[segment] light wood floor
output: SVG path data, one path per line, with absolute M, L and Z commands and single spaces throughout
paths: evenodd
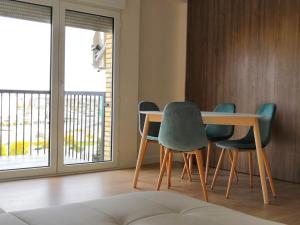
M 132 189 L 133 169 L 93 173 L 69 176 L 28 180 L 0 183 L 0 207 L 7 211 L 12 211 L 30 209 L 83 201 L 90 200 L 116 194 L 137 191 L 154 191 L 159 171 L 157 165 L 143 167 L 139 181 L 137 190 Z M 271 205 L 263 205 L 258 176 L 254 178 L 254 187 L 251 191 L 248 184 L 248 176 L 239 173 L 239 183 L 234 183 L 230 199 L 225 199 L 225 194 L 228 175 L 228 171 L 222 171 L 220 176 L 213 191 L 209 190 L 208 194 L 210 202 L 240 211 L 245 213 L 264 218 L 289 224 L 300 225 L 300 185 L 277 181 L 275 183 L 277 189 L 278 195 L 277 199 L 271 199 Z M 195 198 L 202 199 L 202 195 L 200 189 L 199 181 L 194 174 L 195 181 L 191 183 L 185 180 L 180 180 L 181 165 L 176 164 L 172 178 L 172 187 L 170 191 L 184 194 Z M 166 190 L 166 176 L 164 178 L 161 190 Z M 211 181 L 213 168 L 210 173 L 209 182 Z

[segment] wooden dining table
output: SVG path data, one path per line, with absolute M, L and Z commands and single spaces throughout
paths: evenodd
M 266 182 L 265 169 L 264 167 L 263 156 L 260 133 L 259 120 L 264 117 L 256 114 L 236 113 L 230 113 L 208 112 L 201 112 L 202 118 L 204 124 L 227 125 L 244 126 L 253 127 L 254 134 L 255 140 L 258 165 L 261 184 L 263 198 L 264 204 L 269 204 L 269 200 Z M 133 187 L 136 188 L 141 167 L 144 156 L 146 152 L 146 141 L 149 127 L 149 123 L 154 122 L 161 122 L 163 116 L 163 112 L 155 111 L 143 111 L 139 113 L 146 114 L 145 120 L 144 127 L 140 144 L 133 182 Z

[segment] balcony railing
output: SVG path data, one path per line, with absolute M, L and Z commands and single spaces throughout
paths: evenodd
M 31 157 L 37 157 L 43 155 L 48 155 L 50 144 L 50 91 L 20 90 L 0 90 L 0 159 L 22 156 Z M 104 154 L 104 104 L 105 92 L 65 92 L 64 137 L 64 151 L 65 159 L 69 159 L 69 163 L 102 161 Z
M 64 146 L 65 152 L 65 156 L 90 162 L 100 161 L 104 160 L 104 112 L 104 104 L 105 92 L 65 92 L 65 136 Z

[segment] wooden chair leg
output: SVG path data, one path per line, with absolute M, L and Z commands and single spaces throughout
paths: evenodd
M 160 168 L 161 168 L 163 160 L 164 154 L 164 148 L 161 144 L 160 149 Z
M 181 179 L 184 179 L 184 177 L 189 167 L 189 159 L 190 155 L 186 153 L 183 153 L 183 154 L 186 158 L 188 162 L 186 166 L 185 162 L 184 165 L 181 176 Z
M 227 190 L 226 194 L 226 198 L 230 197 L 229 196 L 230 190 L 231 190 L 232 182 L 234 175 L 234 171 L 236 167 L 238 156 L 238 151 L 234 151 L 233 154 L 233 162 L 232 162 L 230 174 L 228 182 Z
M 164 157 L 161 169 L 160 170 L 158 181 L 157 185 L 156 190 L 159 191 L 161 185 L 162 179 L 166 169 L 166 165 L 169 157 L 169 154 L 170 150 L 166 148 L 165 150 Z
M 200 178 L 202 189 L 205 201 L 208 201 L 207 190 L 206 192 L 205 178 L 203 165 L 202 152 L 199 150 L 195 150 L 194 152 L 196 157 L 197 165 Z
M 189 161 L 189 170 L 192 175 L 193 173 L 193 155 L 191 154 L 189 154 L 189 159 L 188 157 Z
M 147 139 L 145 142 L 145 153 L 147 150 L 149 145 L 149 141 Z M 142 157 L 142 162 L 144 162 L 144 159 L 146 154 L 143 154 Z
M 211 187 L 212 190 L 214 185 L 214 184 L 218 175 L 219 171 L 223 161 L 225 150 L 226 149 L 222 149 L 221 153 L 219 157 L 218 163 L 216 168 L 215 171 L 212 182 Z
M 262 153 L 263 151 L 263 158 L 266 170 L 267 176 L 269 177 L 269 181 L 271 189 L 272 194 L 274 198 L 276 197 L 276 193 L 274 183 L 273 185 L 273 180 L 272 178 L 270 165 L 265 152 L 263 149 Z
M 170 151 L 169 154 L 168 165 L 167 176 L 168 174 L 168 179 L 167 186 L 169 190 L 171 186 L 171 178 L 173 159 L 173 152 Z
M 233 158 L 231 150 L 229 150 L 228 153 L 231 164 L 232 164 L 233 160 Z M 238 181 L 238 174 L 236 170 L 235 168 L 234 173 L 236 180 L 237 183 Z
M 208 142 L 207 151 L 206 165 L 205 176 L 205 184 L 207 184 L 208 173 L 209 169 L 210 156 L 211 154 L 212 143 L 210 141 Z
M 184 178 L 186 171 L 187 167 L 188 169 L 188 161 L 186 166 L 185 160 L 184 161 L 184 165 L 181 176 L 181 179 L 185 179 Z M 183 157 L 184 160 L 185 158 L 187 159 L 186 153 L 182 153 Z
M 189 168 L 188 164 L 188 160 L 186 154 L 187 153 L 182 153 L 182 154 L 184 161 L 184 166 L 181 177 L 182 180 L 184 176 L 186 172 L 187 172 L 189 179 L 190 183 L 192 180 L 191 174 L 190 172 L 188 168 Z
M 248 160 L 249 168 L 250 188 L 253 188 L 253 163 L 252 152 L 250 152 L 252 151 L 248 152 Z

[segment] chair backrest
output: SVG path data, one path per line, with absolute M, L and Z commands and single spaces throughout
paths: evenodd
M 164 110 L 161 126 L 158 138 L 160 144 L 170 149 L 180 151 L 192 151 L 207 146 L 207 139 L 204 127 L 200 110 L 194 103 L 188 102 L 172 102 L 167 105 Z
M 154 103 L 152 102 L 142 101 L 138 104 L 139 118 L 139 131 L 142 136 L 144 126 L 145 118 L 146 117 L 145 114 L 142 114 L 139 112 L 144 111 L 160 111 L 158 106 Z M 148 135 L 155 137 L 158 137 L 160 127 L 160 123 L 155 122 L 151 122 L 149 125 Z
M 261 138 L 261 142 L 263 147 L 267 145 L 270 142 L 271 136 L 272 125 L 276 111 L 276 105 L 272 103 L 267 103 L 260 106 L 257 111 L 256 114 L 262 115 L 263 117 L 259 119 L 260 132 Z M 246 139 L 253 140 L 254 140 L 254 135 L 253 128 L 250 128 L 249 131 L 246 136 Z
M 206 133 L 208 137 L 208 139 L 217 140 L 215 141 L 226 140 L 230 138 L 231 138 L 234 132 L 234 126 L 228 125 L 207 125 L 206 128 Z M 236 109 L 236 108 L 235 104 L 231 103 L 221 103 L 223 104 L 219 104 L 215 107 L 214 112 L 234 113 L 235 113 Z

